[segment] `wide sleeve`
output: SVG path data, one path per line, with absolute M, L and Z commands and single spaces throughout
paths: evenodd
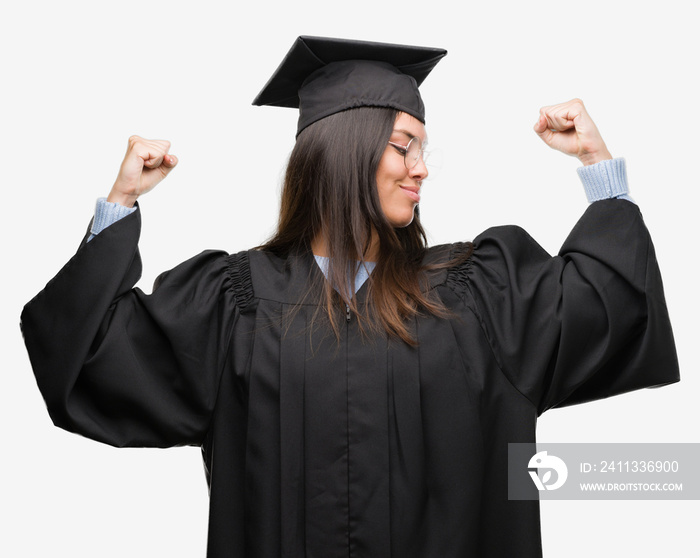
M 660 274 L 652 242 L 637 205 L 624 200 L 606 200 L 592 203 L 564 243 L 558 255 L 553 258 L 522 229 L 510 226 L 490 229 L 474 240 L 475 248 L 466 270 L 469 303 L 478 317 L 500 367 L 511 383 L 535 405 L 540 413 L 550 408 L 585 402 L 648 387 L 665 385 L 679 380 L 678 362 Z
M 140 231 L 140 211 L 136 211 L 106 229 L 88 243 L 84 241 L 75 255 L 38 295 L 25 306 L 21 319 L 22 332 L 36 378 L 52 419 L 57 426 L 115 446 L 152 446 L 199 445 L 206 434 L 214 407 L 231 331 L 238 314 L 231 288 L 227 253 L 208 250 L 158 277 L 151 296 L 133 287 L 140 276 L 141 266 L 137 245 Z

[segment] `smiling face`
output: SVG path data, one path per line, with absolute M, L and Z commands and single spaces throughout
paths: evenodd
M 406 227 L 412 222 L 415 208 L 420 200 L 420 189 L 423 181 L 429 174 L 421 157 L 412 169 L 407 169 L 404 163 L 404 158 L 400 147 L 387 144 L 377 171 L 377 186 L 379 199 L 383 213 L 392 226 L 396 228 Z M 390 141 L 401 146 L 407 146 L 410 140 L 415 137 L 420 138 L 422 145 L 426 144 L 427 138 L 424 125 L 414 117 L 405 113 L 400 113 L 395 122 Z

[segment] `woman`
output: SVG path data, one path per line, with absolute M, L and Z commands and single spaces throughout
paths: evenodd
M 425 116 L 417 86 L 445 53 L 436 49 L 300 37 L 256 102 L 300 107 L 298 138 L 287 169 L 278 232 L 261 248 L 232 255 L 208 250 L 159 277 L 150 296 L 131 288 L 139 276 L 138 238 L 140 215 L 136 202 L 178 165 L 166 142 L 132 137 L 111 195 L 100 205 L 89 236 L 72 259 L 22 313 L 23 331 L 36 376 L 55 424 L 115 446 L 201 445 L 211 491 L 208 556 L 540 557 L 541 551 L 537 502 L 507 500 L 507 449 L 510 442 L 534 442 L 536 417 L 547 409 L 679 380 L 675 351 L 653 247 L 637 207 L 627 198 L 623 160 L 613 160 L 580 100 L 543 108 L 534 129 L 548 145 L 582 160 L 581 175 L 592 203 L 554 259 L 518 227 L 491 228 L 472 242 L 427 248 L 417 209 L 427 169 L 424 162 Z

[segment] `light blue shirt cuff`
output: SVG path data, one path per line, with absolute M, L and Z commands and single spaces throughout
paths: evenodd
M 582 182 L 589 203 L 605 199 L 617 198 L 625 199 L 634 203 L 634 201 L 629 195 L 629 190 L 627 181 L 626 164 L 624 158 L 614 158 L 616 159 L 605 160 L 595 164 L 578 168 L 577 172 Z
M 88 240 L 88 242 L 103 230 L 112 224 L 132 213 L 136 210 L 136 207 L 128 208 L 117 203 L 107 202 L 106 198 L 99 198 L 96 203 L 95 213 L 91 229 L 91 235 Z

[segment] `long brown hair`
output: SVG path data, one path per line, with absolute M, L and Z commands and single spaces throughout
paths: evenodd
M 300 133 L 290 157 L 284 181 L 278 227 L 272 238 L 259 248 L 279 254 L 288 254 L 310 249 L 312 240 L 319 234 L 324 236 L 330 259 L 324 288 L 325 298 L 324 305 L 335 333 L 339 333 L 339 306 L 345 310 L 343 303 L 357 316 L 363 329 L 382 330 L 412 345 L 416 344 L 405 322 L 422 310 L 438 315 L 447 315 L 442 303 L 426 295 L 425 278 L 422 267 L 427 241 L 417 206 L 413 221 L 405 228 L 394 228 L 385 217 L 379 201 L 376 178 L 379 165 L 399 112 L 388 108 L 360 107 L 331 115 L 309 126 Z M 370 245 L 373 233 L 379 239 L 379 253 L 375 268 L 368 279 L 368 295 L 363 309 L 358 307 L 352 291 L 359 264 Z

